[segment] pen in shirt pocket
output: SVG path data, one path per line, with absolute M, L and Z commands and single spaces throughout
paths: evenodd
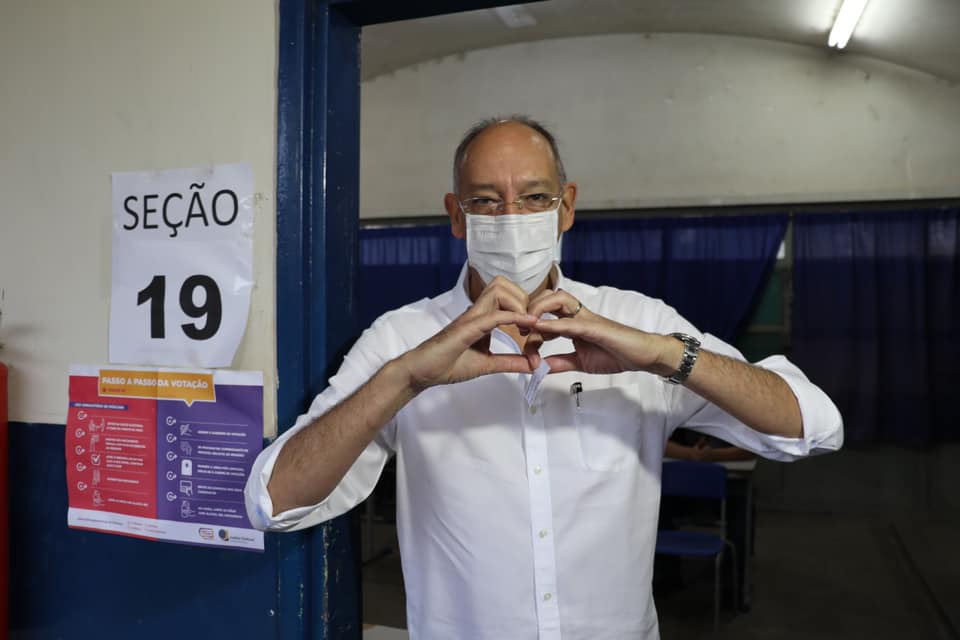
M 571 384 L 570 393 L 575 396 L 576 405 L 579 410 L 581 403 L 581 392 L 583 391 L 583 387 L 581 382 L 578 381 Z

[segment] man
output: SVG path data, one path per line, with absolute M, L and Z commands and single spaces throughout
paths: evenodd
M 444 200 L 454 236 L 467 240 L 468 262 L 453 290 L 383 315 L 362 335 L 310 410 L 259 457 L 247 486 L 248 513 L 255 526 L 283 531 L 311 526 L 346 512 L 369 495 L 390 455 L 397 457 L 397 524 L 408 602 L 408 626 L 412 639 L 552 639 L 658 638 L 651 584 L 664 445 L 675 427 L 687 426 L 771 458 L 788 459 L 841 447 L 842 427 L 839 414 L 827 397 L 781 356 L 749 366 L 731 346 L 698 331 L 664 303 L 636 293 L 590 286 L 564 278 L 555 262 L 558 236 L 573 226 L 577 185 L 566 180 L 554 137 L 532 119 L 512 118 L 482 122 L 468 133 L 454 155 L 454 190 Z

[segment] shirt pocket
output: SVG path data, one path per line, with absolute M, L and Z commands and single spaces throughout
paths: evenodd
M 605 388 L 574 393 L 570 399 L 574 414 L 574 422 L 579 441 L 583 464 L 588 470 L 610 472 L 621 471 L 639 460 L 640 440 L 641 408 L 634 398 L 619 388 Z

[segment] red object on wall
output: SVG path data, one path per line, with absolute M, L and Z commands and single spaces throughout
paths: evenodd
M 0 362 L 0 639 L 7 640 L 9 625 L 9 518 L 8 470 L 8 394 L 7 390 L 8 376 L 8 368 Z

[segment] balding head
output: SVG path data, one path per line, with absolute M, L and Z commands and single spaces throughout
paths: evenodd
M 455 237 L 464 238 L 466 233 L 466 212 L 463 201 L 470 200 L 500 201 L 497 214 L 530 213 L 531 209 L 523 209 L 519 198 L 526 196 L 553 198 L 554 203 L 559 195 L 558 234 L 568 230 L 573 223 L 577 190 L 576 182 L 568 181 L 558 153 L 555 138 L 542 125 L 526 117 L 516 117 L 486 120 L 476 125 L 464 136 L 455 153 L 454 192 L 444 195 L 444 206 L 451 221 L 451 230 Z
M 555 178 L 560 186 L 564 185 L 567 180 L 565 170 L 559 152 L 555 137 L 539 122 L 527 116 L 521 115 L 513 115 L 506 117 L 488 118 L 477 123 L 467 131 L 456 148 L 453 166 L 453 185 L 455 193 L 460 193 L 461 185 L 461 170 L 470 153 L 471 148 L 476 140 L 490 133 L 492 129 L 504 128 L 511 129 L 524 128 L 530 131 L 532 145 L 543 144 L 545 152 L 549 154 L 550 159 L 555 168 Z

